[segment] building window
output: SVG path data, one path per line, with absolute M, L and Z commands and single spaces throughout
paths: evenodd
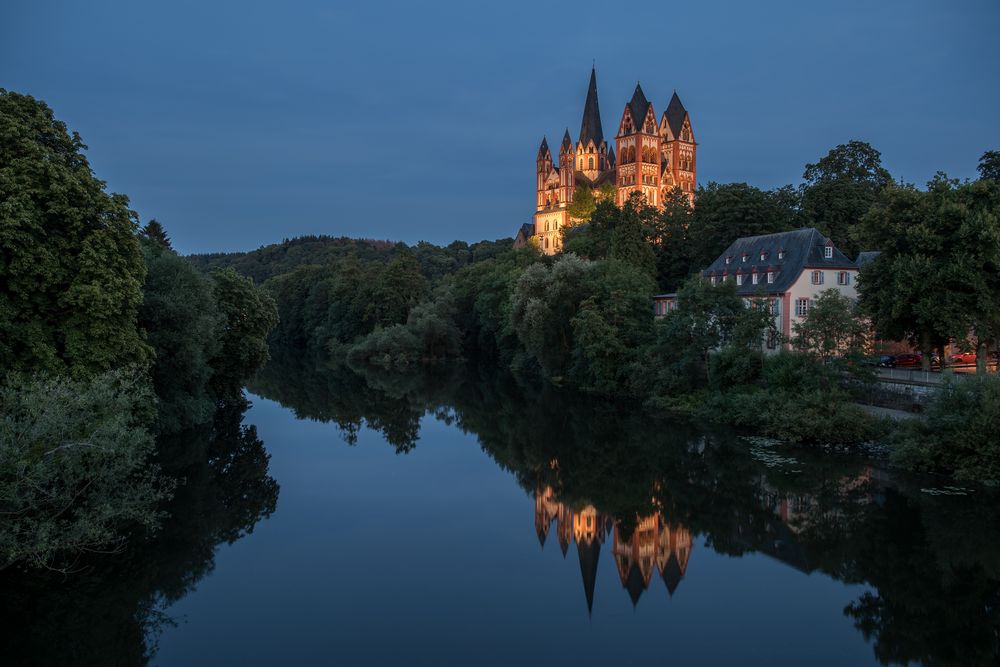
M 767 257 L 767 252 L 765 251 L 761 251 L 760 254 L 760 261 L 765 261 Z
M 730 256 L 726 256 L 725 260 L 725 264 L 727 264 L 727 265 L 731 263 L 732 257 Z
M 742 253 L 742 254 L 741 258 L 744 263 L 748 260 L 749 254 L 747 253 Z
M 752 274 L 752 284 L 756 286 L 759 282 L 759 276 L 760 275 L 755 272 L 753 273 Z
M 783 249 L 779 249 L 778 254 L 778 260 L 783 260 L 785 255 L 785 251 Z
M 781 309 L 781 301 L 778 299 L 769 299 L 770 313 L 775 316 L 780 315 Z
M 809 308 L 809 298 L 800 298 L 796 300 L 795 313 L 798 317 L 803 317 L 807 316 Z
M 773 284 L 775 275 L 773 271 L 769 271 L 768 273 L 767 271 L 767 283 L 769 284 Z
M 766 344 L 767 348 L 772 350 L 777 348 L 777 331 L 771 327 L 768 331 Z
M 845 286 L 850 284 L 850 274 L 846 271 L 840 271 L 838 274 L 838 284 L 841 285 L 845 285 Z
M 827 259 L 831 259 L 833 256 L 833 250 L 832 246 L 825 246 L 824 249 L 824 257 Z
M 588 168 L 591 170 L 595 169 L 594 168 L 594 161 L 593 157 L 589 157 L 588 160 Z
M 824 272 L 820 271 L 813 271 L 811 274 L 811 281 L 813 285 L 820 285 L 824 284 Z
M 715 284 L 716 286 L 716 278 L 713 274 L 713 276 L 710 276 L 710 284 L 714 286 Z
M 743 275 L 741 274 L 736 274 L 736 284 L 738 285 L 742 285 L 743 283 Z

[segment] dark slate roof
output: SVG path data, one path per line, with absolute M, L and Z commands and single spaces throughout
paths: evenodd
M 530 238 L 534 233 L 534 223 L 523 223 L 519 228 L 518 232 L 514 237 L 520 236 L 526 239 Z
M 606 183 L 611 183 L 613 186 L 616 182 L 616 175 L 613 168 L 599 173 L 597 177 L 592 180 L 582 171 L 575 171 L 574 179 L 577 185 L 585 185 L 591 189 L 595 189 Z
M 636 131 L 640 131 L 646 116 L 647 111 L 650 105 L 643 92 L 638 82 L 635 91 L 628 105 L 631 112 L 632 120 L 635 125 Z
M 547 138 L 543 137 L 538 153 L 537 159 L 539 160 L 543 159 L 545 155 L 550 153 L 547 143 Z
M 678 139 L 687 113 L 675 90 L 664 113 L 668 125 L 674 137 Z
M 597 93 L 596 72 L 593 67 L 591 75 L 582 120 L 579 140 L 585 147 L 592 139 L 595 146 L 599 146 L 604 140 Z
M 561 145 L 561 152 L 566 152 L 572 149 L 572 142 L 567 128 L 564 134 Z
M 858 268 L 860 268 L 868 264 L 876 259 L 881 254 L 880 251 L 863 251 L 865 252 L 860 252 L 855 262 Z
M 738 269 L 749 276 L 755 267 L 762 276 L 759 285 L 753 285 L 751 279 L 736 288 L 739 294 L 752 295 L 761 290 L 768 294 L 781 293 L 791 286 L 805 268 L 856 269 L 856 265 L 834 246 L 832 259 L 825 259 L 823 250 L 828 241 L 816 228 L 803 228 L 797 230 L 772 234 L 741 238 L 735 241 L 708 267 L 702 273 L 706 278 L 713 274 L 718 277 L 727 271 L 729 275 L 735 275 Z M 765 276 L 769 269 L 776 271 L 774 284 L 767 284 Z M 784 259 L 778 260 L 778 250 L 784 250 Z M 761 262 L 760 255 L 762 250 L 767 253 L 766 258 Z M 749 255 L 746 262 L 742 261 L 743 252 Z M 732 258 L 728 265 L 724 262 L 727 256 Z

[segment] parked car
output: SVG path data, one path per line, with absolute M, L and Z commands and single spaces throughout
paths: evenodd
M 960 352 L 960 353 L 953 355 L 950 360 L 952 364 L 958 364 L 962 365 L 969 364 L 975 364 L 977 356 L 975 352 Z
M 881 355 L 873 359 L 872 365 L 874 365 L 878 367 L 889 368 L 895 367 L 896 363 L 896 357 L 892 355 Z
M 904 353 L 906 354 L 895 355 L 894 366 L 899 367 L 920 367 L 922 363 L 922 353 Z

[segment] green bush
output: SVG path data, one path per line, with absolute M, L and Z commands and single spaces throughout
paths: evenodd
M 904 466 L 915 469 L 954 473 L 958 477 L 983 480 L 1000 480 L 1000 375 L 960 377 L 947 377 L 928 404 L 922 420 L 913 420 L 902 424 L 892 439 L 894 460 Z
M 169 486 L 149 463 L 154 440 L 144 426 L 151 421 L 155 404 L 148 380 L 139 372 L 111 371 L 86 380 L 10 376 L 0 390 L 0 509 L 4 516 L 0 524 L 0 569 L 20 562 L 31 566 L 64 567 L 75 556 L 85 552 L 114 550 L 122 545 L 127 526 L 137 524 L 152 527 L 158 522 L 157 505 L 168 495 Z

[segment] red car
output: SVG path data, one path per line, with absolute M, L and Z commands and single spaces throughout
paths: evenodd
M 922 354 L 918 353 L 907 353 L 903 354 L 895 355 L 895 367 L 917 367 L 921 366 L 922 358 Z
M 951 363 L 956 364 L 964 365 L 967 364 L 976 364 L 976 352 L 961 352 L 951 357 Z

